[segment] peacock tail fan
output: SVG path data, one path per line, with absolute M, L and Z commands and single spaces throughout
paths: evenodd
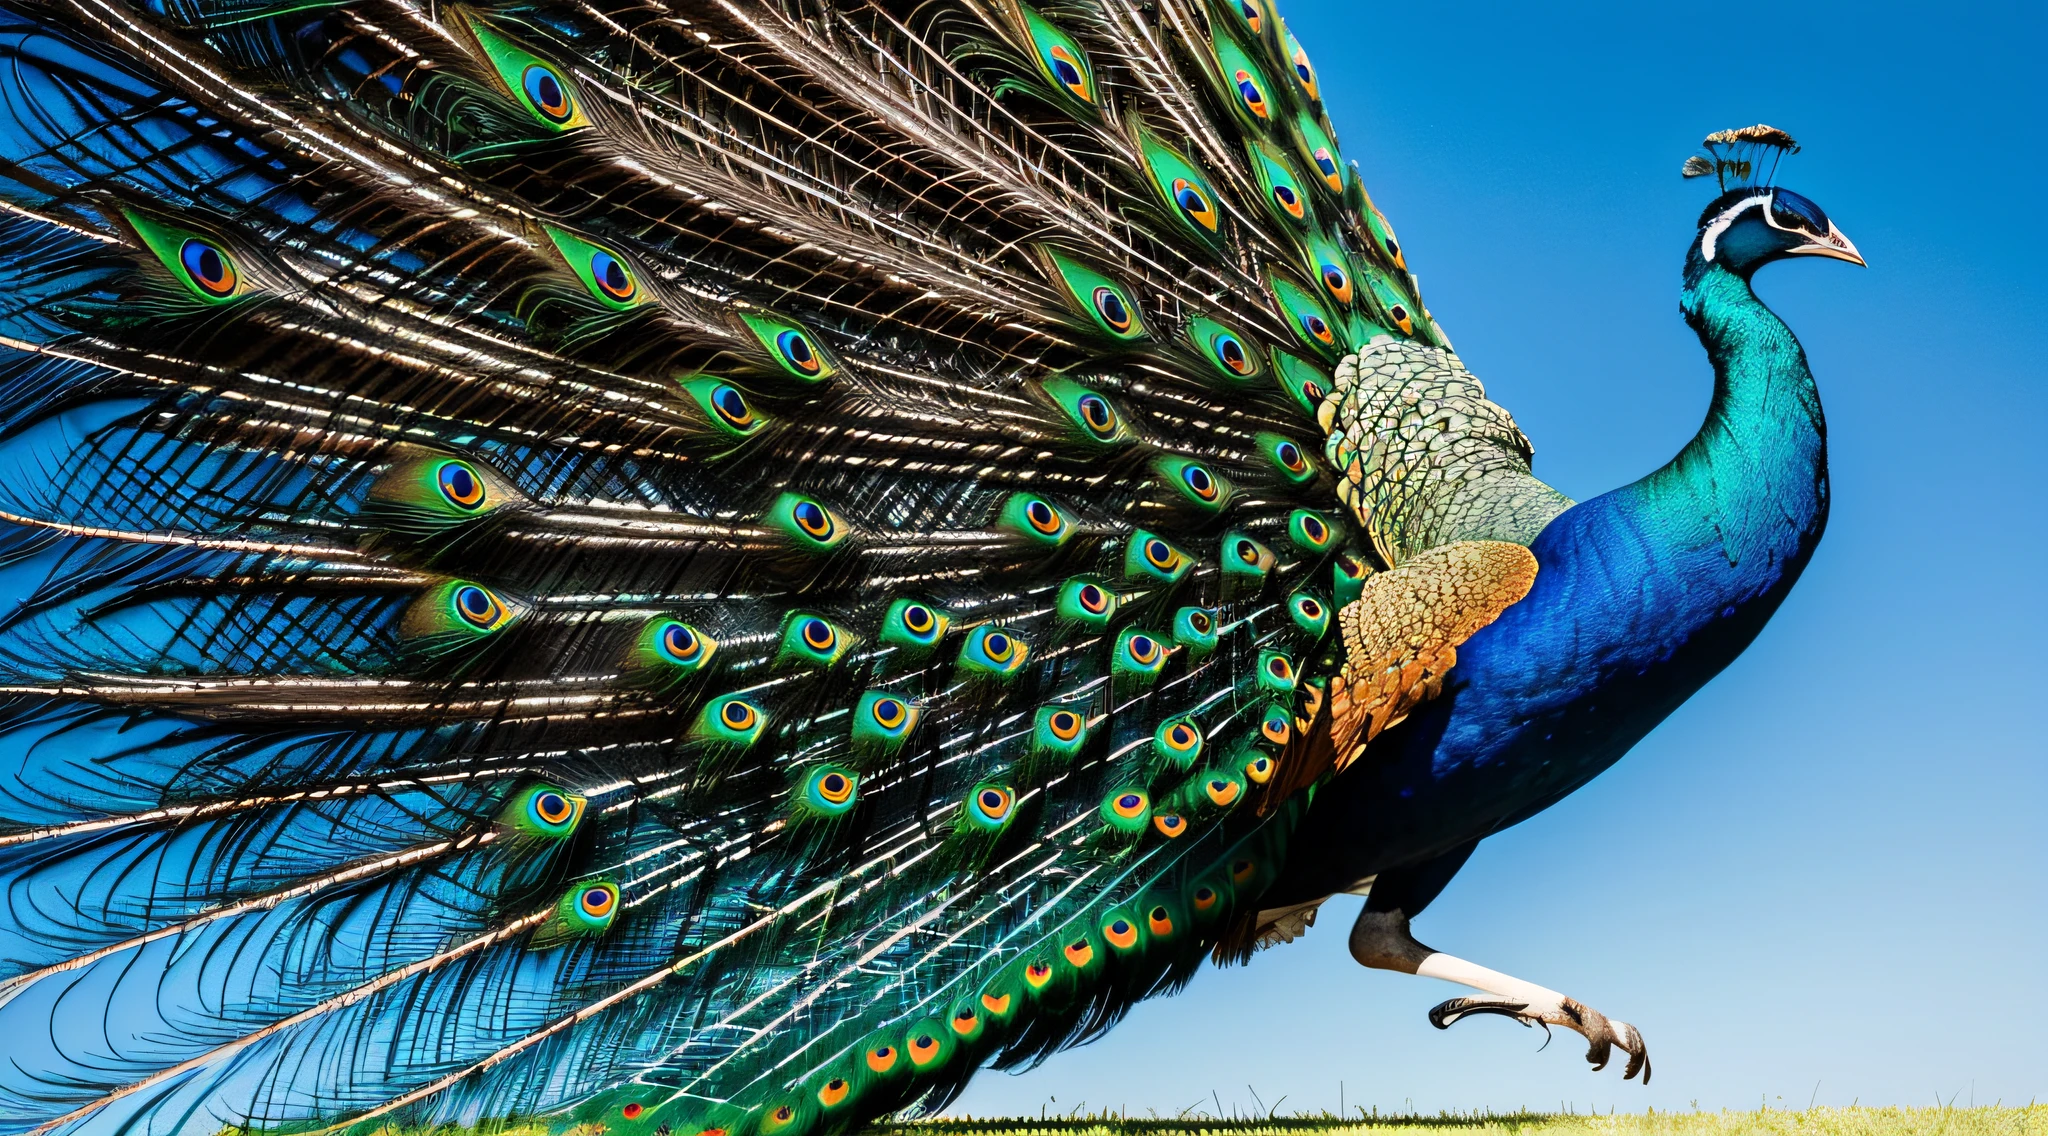
M 1325 757 L 1309 756 L 1334 652 L 1332 616 L 1401 542 L 1352 524 L 1316 418 L 1339 358 L 1374 342 L 1443 348 L 1397 243 L 1337 147 L 1309 59 L 1265 0 L 930 0 L 472 4 L 405 0 L 53 0 L 0 7 L 0 540 L 0 766 L 0 1026 L 12 1040 L 0 1087 L 4 1130 L 174 1133 L 231 1124 L 290 1131 L 534 1115 L 626 1133 L 806 1136 L 949 1098 L 978 1066 L 1027 1064 L 1109 1027 L 1135 1000 L 1176 987 L 1256 909 Z

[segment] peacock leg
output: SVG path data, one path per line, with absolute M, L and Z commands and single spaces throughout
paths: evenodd
M 1472 845 L 1412 870 L 1385 872 L 1375 881 L 1367 905 L 1350 932 L 1349 948 L 1354 958 L 1364 966 L 1442 979 L 1481 990 L 1486 996 L 1451 998 L 1430 1010 L 1430 1022 L 1441 1030 L 1470 1015 L 1493 1014 L 1512 1018 L 1526 1025 L 1563 1026 L 1584 1036 L 1589 1042 L 1587 1059 L 1595 1070 L 1606 1068 L 1615 1047 L 1629 1054 L 1623 1077 L 1630 1080 L 1640 1072 L 1646 1086 L 1652 1073 L 1646 1046 L 1635 1026 L 1609 1017 L 1561 993 L 1434 950 L 1418 942 L 1410 933 L 1410 912 L 1417 912 L 1441 890 L 1472 850 Z

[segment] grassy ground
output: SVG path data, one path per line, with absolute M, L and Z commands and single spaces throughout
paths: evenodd
M 1351 1121 L 1330 1115 L 1282 1117 L 1262 1121 L 1164 1120 L 1101 1116 L 1042 1120 L 989 1118 L 969 1118 L 875 1125 L 858 1136 L 1449 1136 L 1466 1132 L 1475 1136 L 2048 1136 L 2048 1104 L 2016 1108 L 1817 1108 L 1805 1111 L 1781 1110 L 1623 1114 L 1600 1116 L 1535 1113 L 1489 1113 L 1362 1117 Z M 371 1136 L 482 1136 L 479 1131 L 448 1127 L 430 1130 L 389 1127 Z M 517 1123 L 492 1129 L 490 1136 L 547 1136 L 548 1126 Z M 227 1130 L 218 1136 L 247 1136 Z
M 1330 1136 L 1440 1136 L 1452 1132 L 1490 1136 L 1853 1136 L 2048 1136 L 2048 1104 L 2022 1108 L 1818 1108 L 1806 1111 L 1697 1112 L 1594 1116 L 1531 1113 L 1373 1117 L 1350 1123 L 1333 1116 L 1284 1118 L 1269 1122 L 1203 1123 L 1102 1117 L 1051 1122 L 966 1119 L 883 1126 L 872 1129 L 872 1136 L 1313 1136 L 1326 1133 Z

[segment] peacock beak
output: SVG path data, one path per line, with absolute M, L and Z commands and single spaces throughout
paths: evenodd
M 1790 255 L 1811 255 L 1837 259 L 1867 267 L 1867 263 L 1852 243 L 1830 222 L 1828 232 L 1824 240 L 1810 242 L 1788 250 Z

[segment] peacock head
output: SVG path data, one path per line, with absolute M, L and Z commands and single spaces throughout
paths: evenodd
M 1770 184 L 1781 160 L 1801 149 L 1788 133 L 1771 126 L 1760 124 L 1711 134 L 1703 142 L 1703 152 L 1687 159 L 1681 171 L 1685 178 L 1714 177 L 1723 192 L 1701 214 L 1698 237 L 1689 260 L 1688 274 L 1713 264 L 1747 279 L 1764 264 L 1794 256 L 1823 256 L 1863 265 L 1865 261 L 1819 206 L 1806 197 Z
M 1795 256 L 1821 256 L 1863 265 L 1865 261 L 1819 206 L 1806 197 L 1780 187 L 1738 187 L 1722 194 L 1701 215 L 1697 253 L 1704 263 L 1718 265 L 1746 279 L 1766 263 Z

